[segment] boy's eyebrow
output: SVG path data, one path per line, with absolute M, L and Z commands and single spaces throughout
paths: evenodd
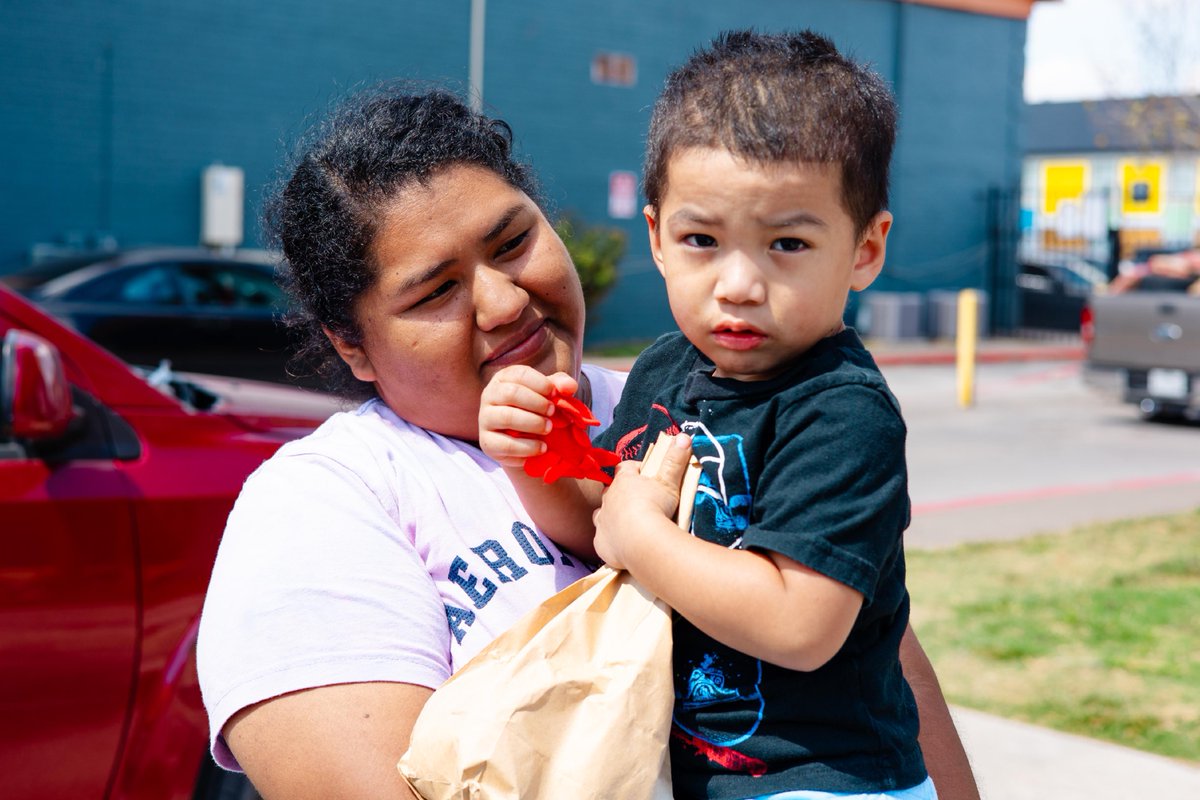
M 800 211 L 778 219 L 759 219 L 758 222 L 765 227 L 778 228 L 809 226 L 825 228 L 829 226 L 825 220 L 814 214 L 804 211 Z M 719 221 L 691 209 L 686 208 L 676 211 L 667 218 L 667 223 L 689 223 L 703 225 L 715 225 Z
M 667 223 L 676 223 L 683 222 L 704 225 L 713 225 L 717 222 L 715 219 L 705 216 L 701 213 L 688 208 L 683 208 L 670 215 L 667 219 Z
M 820 217 L 808 212 L 801 211 L 794 214 L 774 220 L 760 220 L 767 227 L 780 228 L 806 226 L 828 227 L 827 222 Z

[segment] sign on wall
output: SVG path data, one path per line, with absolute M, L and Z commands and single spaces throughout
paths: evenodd
M 1122 161 L 1119 168 L 1122 201 L 1121 208 L 1123 214 L 1157 214 L 1162 212 L 1163 175 L 1163 163 L 1159 161 Z

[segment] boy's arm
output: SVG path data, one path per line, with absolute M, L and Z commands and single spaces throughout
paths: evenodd
M 524 461 L 545 452 L 546 444 L 538 437 L 548 433 L 551 426 L 550 417 L 556 408 L 548 397 L 555 390 L 572 395 L 578 387 L 576 381 L 562 372 L 547 376 L 527 366 L 512 366 L 499 371 L 486 386 L 482 395 L 479 422 L 479 443 L 482 450 L 504 468 L 524 506 L 539 529 L 561 546 L 586 559 L 595 561 L 593 512 L 599 507 L 603 487 L 598 482 L 585 479 L 562 478 L 551 484 L 524 473 Z
M 696 538 L 678 528 L 672 520 L 678 502 L 679 487 L 690 453 L 688 436 L 677 436 L 655 478 L 642 477 L 639 463 L 622 463 L 596 517 L 596 550 L 608 564 L 627 569 L 638 581 L 708 635 L 741 652 L 794 670 L 814 670 L 828 661 L 843 645 L 862 606 L 861 593 L 779 554 L 730 549 Z M 745 609 L 755 608 L 754 624 L 748 626 Z

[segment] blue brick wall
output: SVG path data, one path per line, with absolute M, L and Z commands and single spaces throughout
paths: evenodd
M 297 135 L 335 100 L 356 86 L 398 76 L 466 84 L 470 0 L 347 0 L 337 3 L 297 0 L 283 5 L 234 0 L 62 0 L 0 0 L 0 144 L 7 157 L 0 183 L 0 272 L 20 264 L 34 242 L 85 241 L 109 233 L 122 243 L 196 243 L 200 233 L 200 171 L 214 161 L 245 169 L 247 244 L 257 244 L 260 203 Z M 1016 183 L 1024 22 L 878 0 L 746 0 L 736 3 L 671 0 L 489 0 L 487 10 L 484 94 L 487 109 L 512 123 L 521 151 L 536 166 L 552 209 L 619 226 L 630 238 L 619 286 L 593 316 L 590 341 L 648 338 L 672 327 L 664 292 L 647 253 L 644 222 L 606 220 L 608 174 L 614 170 L 639 171 L 651 104 L 668 70 L 722 29 L 747 26 L 766 30 L 811 27 L 831 36 L 845 52 L 871 63 L 896 86 L 903 117 L 895 165 L 893 207 L 897 219 L 881 289 L 982 285 L 985 253 L 984 194 L 988 186 Z M 631 87 L 599 86 L 590 81 L 591 57 L 600 50 L 627 53 L 637 58 L 638 81 Z
M 897 219 L 890 246 L 887 266 L 876 286 L 884 290 L 922 290 L 932 288 L 985 288 L 987 230 L 986 193 L 990 187 L 1015 186 L 1020 180 L 1020 128 L 1025 30 L 1024 22 L 903 4 L 896 88 L 902 111 L 901 130 L 893 166 L 893 209 Z
M 37 0 L 4 0 L 0 40 L 0 145 L 8 156 L 0 181 L 0 270 L 22 261 L 33 243 L 91 239 L 108 232 L 122 243 L 196 243 L 200 235 L 200 172 L 212 161 L 241 166 L 246 172 L 247 243 L 258 242 L 257 218 L 264 187 L 274 180 L 285 152 L 305 125 L 351 87 L 397 76 L 466 82 L 469 6 L 464 2 L 403 3 L 392 0 L 355 0 L 345 3 L 245 3 L 238 0 L 199 0 L 44 3 Z

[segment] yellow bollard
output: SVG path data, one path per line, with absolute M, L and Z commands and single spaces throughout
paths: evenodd
M 974 403 L 974 380 L 978 324 L 978 293 L 972 289 L 963 289 L 958 296 L 956 331 L 957 353 L 956 365 L 957 369 L 958 404 L 962 408 L 972 407 Z

